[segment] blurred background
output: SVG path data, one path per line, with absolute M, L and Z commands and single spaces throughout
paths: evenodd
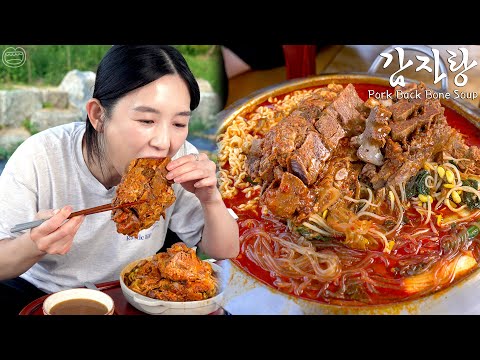
M 0 45 L 2 60 L 0 64 L 0 174 L 9 157 L 26 138 L 44 129 L 73 121 L 86 121 L 85 103 L 92 95 L 96 68 L 111 45 Z M 173 45 L 180 51 L 187 61 L 200 86 L 201 99 L 199 107 L 193 112 L 189 127 L 189 139 L 201 152 L 206 152 L 215 161 L 215 150 L 216 114 L 223 108 L 224 84 L 223 62 L 219 45 Z
M 300 45 L 272 45 L 268 47 L 253 44 L 245 46 L 234 45 L 230 49 L 227 45 L 222 48 L 226 62 L 226 72 L 229 77 L 226 102 L 227 107 L 258 89 L 271 86 L 296 77 L 337 73 L 346 74 L 358 72 L 366 73 L 370 70 L 372 75 L 389 76 L 400 68 L 399 55 L 395 52 L 391 53 L 393 59 L 390 65 L 384 68 L 385 59 L 381 58 L 381 62 L 375 69 L 370 69 L 374 62 L 390 45 L 324 45 L 320 44 Z M 410 50 L 404 50 L 404 64 L 412 60 L 412 65 L 399 73 L 406 78 L 424 82 L 427 86 L 438 89 L 441 83 L 433 84 L 434 74 L 425 70 L 415 71 L 422 62 L 418 60 L 417 56 L 433 55 L 431 49 L 438 50 L 440 59 L 449 67 L 450 52 L 457 55 L 455 59 L 455 72 L 448 70 L 448 92 L 452 92 L 456 89 L 462 92 L 480 92 L 480 45 L 419 45 L 427 50 L 427 54 L 418 51 Z M 464 87 L 457 87 L 454 82 L 456 74 L 464 68 L 460 64 L 463 60 L 470 68 L 464 73 L 469 79 Z M 474 99 L 464 99 L 465 102 L 479 108 L 479 98 Z M 433 59 L 427 65 L 434 71 L 435 65 Z M 460 48 L 466 49 L 468 55 L 463 58 Z M 404 47 L 413 45 L 392 45 L 394 47 Z M 473 61 L 477 62 L 476 66 L 470 67 Z M 272 58 L 271 62 L 266 60 Z

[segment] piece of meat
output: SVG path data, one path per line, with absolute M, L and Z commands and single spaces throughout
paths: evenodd
M 400 168 L 396 170 L 395 174 L 388 179 L 387 184 L 394 186 L 396 184 L 405 183 L 420 170 L 425 162 L 434 158 L 436 154 L 440 152 L 447 142 L 453 129 L 446 124 L 446 121 L 438 121 L 431 128 L 423 132 L 416 133 L 409 144 L 408 149 L 403 155 L 404 160 Z
M 290 158 L 290 167 L 293 173 L 299 177 L 307 186 L 312 185 L 316 180 L 326 161 L 330 156 L 330 152 L 324 145 L 317 132 L 312 131 L 307 136 L 303 144 Z
M 345 136 L 345 131 L 339 123 L 336 118 L 336 114 L 332 115 L 332 112 L 324 111 L 315 123 L 315 127 L 318 131 L 323 141 L 329 150 L 333 150 L 337 147 L 339 140 Z
M 399 122 L 394 122 L 396 121 L 390 123 L 391 133 L 392 139 L 396 141 L 405 141 L 409 135 L 419 128 L 426 125 L 429 127 L 435 117 L 443 114 L 443 109 L 440 108 L 432 103 L 423 106 L 422 113 L 408 120 L 403 121 Z
M 374 190 L 380 189 L 381 187 L 385 186 L 386 182 L 390 176 L 395 173 L 396 170 L 399 169 L 406 160 L 401 145 L 397 142 L 393 141 L 390 137 L 387 140 L 385 148 L 385 161 L 382 167 L 378 170 L 376 174 L 372 173 L 371 182 L 373 186 Z
M 155 288 L 152 292 L 155 298 L 173 301 L 187 301 L 202 300 L 214 296 L 218 286 L 217 281 L 213 274 L 213 270 L 210 263 L 200 260 L 196 254 L 195 250 L 187 247 L 184 243 L 179 242 L 172 245 L 166 252 L 162 254 L 162 261 L 158 261 L 157 266 L 162 278 Z
M 276 166 L 273 171 L 274 173 L 274 179 L 280 181 L 282 177 L 284 172 L 281 166 Z
M 258 139 L 254 138 L 252 142 L 249 151 L 249 155 L 246 161 L 247 172 L 252 180 L 255 180 L 259 175 L 259 171 L 261 159 L 263 154 L 262 149 L 263 139 Z
M 407 119 L 413 113 L 417 106 L 415 104 L 411 103 L 410 103 L 406 100 L 401 100 L 396 103 L 393 104 L 389 109 L 392 113 L 392 117 L 394 121 L 403 121 Z
M 360 174 L 360 177 L 359 177 L 361 181 L 367 184 L 371 184 L 372 182 L 372 178 L 374 178 L 377 173 L 377 169 L 376 166 L 370 163 L 366 163 L 363 167 Z
M 171 158 L 141 158 L 132 160 L 129 165 L 128 168 L 116 190 L 116 195 L 112 202 L 113 206 L 129 202 L 135 202 L 141 200 L 146 200 L 143 203 L 130 207 L 118 209 L 112 211 L 112 219 L 116 224 L 117 228 L 117 232 L 134 237 L 138 236 L 139 231 L 148 228 L 162 217 L 165 217 L 165 211 L 169 206 L 173 204 L 176 198 L 172 186 L 173 182 L 166 179 L 167 172 L 166 167 Z
M 167 251 L 167 261 L 162 262 L 161 266 L 159 266 L 159 270 L 163 278 L 175 281 L 191 281 L 202 280 L 210 276 L 212 272 L 211 265 L 207 262 L 203 262 L 198 258 L 194 249 L 187 247 L 183 242 L 179 242 L 172 245 Z
M 272 213 L 278 217 L 287 219 L 293 216 L 295 212 L 309 196 L 309 192 L 308 189 L 298 177 L 287 172 L 283 173 L 279 186 L 277 186 L 277 182 L 273 182 L 263 194 L 260 199 L 261 204 L 265 204 Z
M 320 98 L 311 97 L 303 101 L 299 106 L 298 110 L 302 116 L 311 121 L 314 122 L 314 119 L 318 118 L 323 109 L 330 104 L 330 102 Z
M 283 171 L 291 171 L 291 158 L 295 151 L 302 147 L 309 133 L 313 132 L 317 133 L 314 124 L 324 109 L 330 105 L 343 90 L 343 85 L 331 84 L 324 89 L 315 92 L 300 102 L 297 108 L 286 116 L 277 115 L 278 121 L 262 138 L 253 140 L 249 149 L 245 149 L 247 156 L 244 169 L 252 180 L 262 184 L 262 189 L 266 189 Z M 340 124 L 335 119 L 334 129 L 329 124 L 319 125 L 320 129 L 329 129 L 320 135 L 320 138 L 329 151 L 333 151 L 340 139 L 344 136 L 344 132 Z M 298 159 L 294 159 L 294 166 L 306 166 L 305 171 L 309 172 L 307 163 L 298 164 Z M 332 106 L 331 110 L 334 117 L 340 119 L 339 114 Z M 338 106 L 342 109 L 348 110 L 348 106 Z M 302 159 L 304 163 L 309 159 Z
M 258 139 L 256 138 L 252 140 L 251 146 L 249 152 L 252 156 L 259 157 L 263 156 L 262 155 L 262 149 L 263 139 Z
M 315 201 L 312 208 L 312 212 L 318 213 L 322 213 L 333 205 L 342 197 L 342 193 L 340 190 L 333 186 L 333 182 L 329 179 L 325 179 L 311 190 L 314 196 Z
M 443 159 L 443 155 L 447 155 L 454 158 L 459 159 L 465 159 L 456 163 L 458 167 L 462 170 L 460 171 L 474 174 L 478 174 L 480 171 L 480 149 L 476 146 L 470 146 L 466 145 L 462 134 L 452 128 L 451 135 L 445 145 L 442 154 L 442 158 L 439 160 L 446 161 Z
M 338 95 L 343 89 L 343 86 L 338 84 L 329 84 L 327 87 L 313 93 L 299 104 L 298 109 L 293 112 L 297 111 L 305 118 L 313 123 L 319 117 L 321 113 Z
M 314 199 L 313 207 L 310 210 L 315 213 L 323 213 L 323 211 L 333 206 L 345 195 L 351 196 L 353 191 L 352 187 L 355 188 L 360 170 L 360 168 L 354 169 L 350 161 L 349 157 L 341 157 L 335 156 L 329 160 L 322 173 L 322 179 L 318 181 L 310 191 Z
M 365 119 L 360 111 L 363 107 L 363 101 L 361 100 L 352 84 L 348 84 L 326 110 L 330 108 L 336 111 L 338 115 L 339 122 L 347 134 L 347 136 L 357 135 L 361 133 L 365 124 Z
M 278 165 L 285 169 L 289 166 L 289 159 L 294 151 L 302 145 L 306 138 L 308 133 L 315 130 L 313 124 L 302 116 L 300 112 L 297 111 L 282 119 L 277 125 L 273 126 L 263 139 L 254 140 L 247 157 L 246 166 L 246 171 L 252 180 L 262 180 L 269 185 L 274 179 L 273 169 Z

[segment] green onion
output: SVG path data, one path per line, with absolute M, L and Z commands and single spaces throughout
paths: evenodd
M 480 230 L 480 229 L 477 225 L 473 225 L 469 227 L 467 231 L 469 239 L 471 239 L 475 237 L 479 234 Z

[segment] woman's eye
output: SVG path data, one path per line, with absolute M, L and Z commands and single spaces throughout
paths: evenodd
M 146 124 L 152 124 L 155 122 L 152 120 L 137 120 L 140 122 Z
M 177 126 L 175 127 L 183 128 L 187 126 L 187 124 L 177 123 L 173 125 Z

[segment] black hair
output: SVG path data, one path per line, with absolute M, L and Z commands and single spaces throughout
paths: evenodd
M 111 114 L 113 108 L 119 100 L 129 92 L 154 81 L 165 75 L 176 74 L 183 78 L 189 90 L 190 96 L 190 111 L 196 109 L 200 101 L 200 92 L 198 84 L 185 59 L 175 47 L 167 45 L 115 45 L 110 48 L 100 62 L 96 72 L 96 78 L 92 97 L 97 99 L 105 110 L 105 114 L 108 118 Z M 102 169 L 102 160 L 104 156 L 98 133 L 92 125 L 87 114 L 86 123 L 86 131 L 85 135 L 87 158 L 89 162 L 98 162 Z

